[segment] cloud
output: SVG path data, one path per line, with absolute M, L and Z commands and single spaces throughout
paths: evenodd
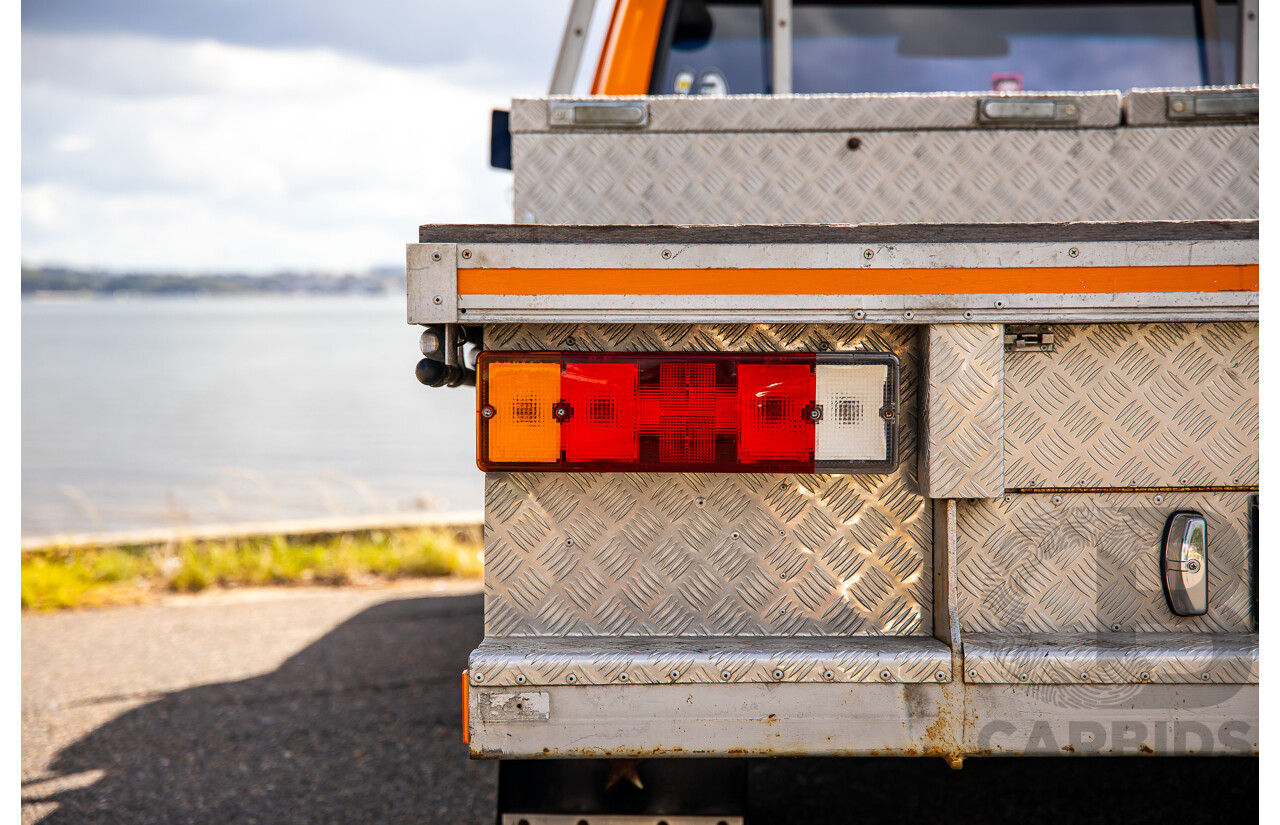
M 22 4 L 23 33 L 131 33 L 167 39 L 210 39 L 231 44 L 267 48 L 300 49 L 322 47 L 362 56 L 371 61 L 418 67 L 447 66 L 462 63 L 484 64 L 495 76 L 513 82 L 531 73 L 549 78 L 554 51 L 548 52 L 544 45 L 558 43 L 570 4 L 569 0 L 467 0 L 364 0 L 360 3 L 325 0 L 131 0 L 36 0 Z
M 487 64 L 464 62 L 429 69 L 386 65 L 329 49 L 271 49 L 232 45 L 212 40 L 180 40 L 137 35 L 26 32 L 23 53 L 23 255 L 26 262 L 121 268 L 266 271 L 301 268 L 355 270 L 399 260 L 420 222 L 509 221 L 511 176 L 487 167 L 489 109 L 506 108 L 512 97 L 542 93 L 545 72 L 514 82 L 496 79 Z M 543 49 L 549 66 L 556 43 Z

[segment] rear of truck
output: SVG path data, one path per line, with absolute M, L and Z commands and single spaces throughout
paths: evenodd
M 485 637 L 463 678 L 471 755 L 504 760 L 503 821 L 574 822 L 599 809 L 600 788 L 647 777 L 670 795 L 645 814 L 686 814 L 689 822 L 733 821 L 743 756 L 938 755 L 957 767 L 971 755 L 1256 754 L 1258 749 L 1258 139 L 1256 65 L 1256 9 L 1248 4 L 1163 4 L 1198 9 L 1199 76 L 1183 88 L 1056 92 L 979 67 L 1001 91 L 804 94 L 820 75 L 799 55 L 841 46 L 821 39 L 854 4 L 657 4 L 631 1 L 616 7 L 595 89 L 616 96 L 515 100 L 510 115 L 515 225 L 424 226 L 408 251 L 409 322 L 429 327 L 421 376 L 431 383 L 477 382 L 478 464 L 486 472 Z M 936 31 L 923 23 L 898 36 L 898 57 L 938 53 Z M 994 49 L 990 22 L 971 29 L 970 64 Z M 592 785 L 544 809 L 530 788 Z M 652 40 L 647 67 L 618 56 Z M 483 350 L 473 374 L 460 346 L 468 340 Z

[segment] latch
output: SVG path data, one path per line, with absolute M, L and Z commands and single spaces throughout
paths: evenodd
M 1050 353 L 1055 351 L 1055 338 L 1051 328 L 1045 327 L 1006 327 L 1004 337 L 1004 347 L 1006 353 L 1023 353 L 1035 352 Z
M 1209 120 L 1232 119 L 1257 119 L 1259 112 L 1259 94 L 1257 90 L 1199 93 L 1177 93 L 1167 95 L 1167 117 L 1171 120 L 1180 120 L 1203 119 Z
M 1207 539 L 1206 520 L 1202 514 L 1192 511 L 1173 512 L 1166 525 L 1162 550 L 1162 567 L 1165 591 L 1170 609 L 1178 616 L 1198 616 L 1207 613 Z
M 608 128 L 646 126 L 649 116 L 647 101 L 614 101 L 604 100 L 582 101 L 553 101 L 548 101 L 548 125 L 554 127 L 585 127 Z
M 1005 125 L 1035 123 L 1074 123 L 1080 120 L 1081 100 L 1074 98 L 1047 99 L 1038 97 L 1028 98 L 995 97 L 979 99 L 978 123 Z

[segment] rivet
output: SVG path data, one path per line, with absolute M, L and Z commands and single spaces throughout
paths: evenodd
M 972 311 L 966 311 L 963 313 L 963 317 L 967 320 L 972 319 L 973 315 Z
M 936 680 L 941 682 L 946 681 L 947 677 L 946 672 L 942 671 L 938 671 L 935 675 Z
M 849 150 L 854 151 L 858 150 L 861 146 L 861 142 L 860 138 L 854 137 L 850 137 L 846 144 Z
M 1182 112 L 1186 109 L 1184 101 L 1177 100 L 1172 103 L 1172 107 L 1173 111 L 1178 112 Z
M 664 259 L 669 259 L 673 256 L 669 249 L 663 249 L 660 256 Z
M 1150 681 L 1150 673 L 1145 671 L 1144 671 L 1139 674 L 1141 681 Z
M 912 320 L 914 317 L 914 312 L 910 310 L 904 311 L 904 319 L 908 320 Z
M 526 677 L 522 674 L 517 674 L 516 679 L 517 683 L 522 684 L 526 683 Z
M 1162 495 L 1156 495 L 1154 498 L 1154 502 L 1157 504 L 1161 504 L 1162 503 L 1164 499 Z
M 1004 498 L 1005 503 L 1012 502 L 1013 498 L 1012 495 L 1008 495 L 1004 496 Z
M 741 534 L 737 531 L 733 531 L 731 534 L 731 538 L 735 540 L 739 539 Z
M 779 530 L 779 535 L 781 536 L 785 536 L 786 534 L 785 530 Z
M 681 675 L 679 670 L 672 670 L 669 675 L 672 680 L 677 680 Z
M 436 305 L 441 305 L 443 302 L 443 298 L 439 295 L 435 295 L 433 298 L 433 303 Z
M 1122 625 L 1118 622 L 1111 625 L 1111 630 L 1114 632 L 1120 632 Z
M 572 538 L 567 538 L 565 542 L 566 547 L 567 546 L 573 546 L 574 542 Z
M 461 256 L 465 259 L 470 259 L 472 256 L 472 251 L 469 249 L 465 249 L 461 251 Z
M 1081 679 L 1084 680 L 1088 680 L 1089 678 L 1089 674 L 1087 671 L 1081 673 Z
M 576 342 L 574 338 L 571 336 L 564 339 L 564 346 L 571 347 L 575 346 Z
M 1068 252 L 1070 257 L 1075 258 L 1079 256 L 1079 249 L 1075 247 L 1071 247 Z
M 861 319 L 865 318 L 865 312 L 860 309 L 854 312 L 855 319 Z
M 1210 677 L 1210 673 L 1202 673 L 1200 678 L 1204 681 L 1209 681 Z
M 442 260 L 442 256 L 440 252 L 434 252 L 431 256 L 432 261 L 438 262 Z
M 621 672 L 618 677 L 620 681 L 628 681 L 629 678 L 627 672 Z
M 473 680 L 477 682 L 481 682 L 485 679 L 483 673 L 474 673 L 473 676 Z
M 975 678 L 977 677 L 977 673 L 976 669 L 970 669 L 968 672 L 968 676 L 971 678 Z
M 699 497 L 695 499 L 696 506 L 701 507 L 705 506 L 707 500 L 703 497 Z
M 727 681 L 732 677 L 731 671 L 725 670 L 721 672 L 720 676 L 722 680 Z
M 996 309 L 1003 309 L 1006 303 L 1002 300 L 997 300 L 994 304 Z
M 1052 499 L 1053 504 L 1057 505 L 1061 504 L 1062 500 L 1062 495 L 1055 495 Z
M 864 259 L 871 260 L 874 256 L 874 251 L 870 249 L 865 249 L 863 253 Z
M 1077 111 L 1077 107 L 1073 104 L 1066 104 L 1064 107 L 1064 113 L 1068 116 L 1074 116 Z
M 775 669 L 772 673 L 773 678 L 776 680 L 781 680 L 784 676 L 784 672 L 780 669 Z
M 824 680 L 829 681 L 834 680 L 835 676 L 834 672 L 828 669 L 824 671 L 822 675 Z
M 565 677 L 567 682 L 571 684 L 576 683 L 577 679 L 575 674 L 570 673 Z
M 1029 675 L 1025 673 L 1023 673 L 1019 675 L 1019 679 L 1022 681 L 1028 681 L 1029 677 Z
M 879 676 L 882 681 L 889 681 L 892 677 L 890 670 L 885 669 L 880 672 Z

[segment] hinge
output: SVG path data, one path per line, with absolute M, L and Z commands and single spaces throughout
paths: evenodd
M 1006 327 L 1004 337 L 1005 353 L 1035 352 L 1050 353 L 1055 351 L 1055 339 L 1051 327 Z

